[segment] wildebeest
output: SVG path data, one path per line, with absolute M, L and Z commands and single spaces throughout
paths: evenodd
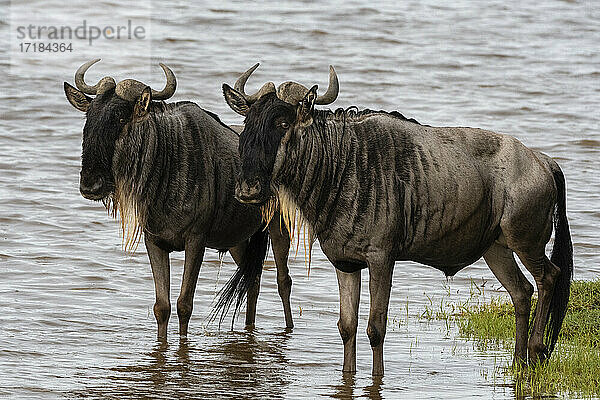
M 360 269 L 369 269 L 370 309 L 367 331 L 373 353 L 373 375 L 384 374 L 383 348 L 394 261 L 411 260 L 435 267 L 450 276 L 482 257 L 511 296 L 516 312 L 515 361 L 535 363 L 548 357 L 554 348 L 566 311 L 572 274 L 572 246 L 566 212 L 565 179 L 557 163 L 544 154 L 529 149 L 513 137 L 475 128 L 424 126 L 395 112 L 350 109 L 314 110 L 317 93 L 316 84 L 294 105 L 284 102 L 270 91 L 251 104 L 236 90 L 224 85 L 224 95 L 229 105 L 246 116 L 239 147 L 242 166 L 236 197 L 244 203 L 262 204 L 275 195 L 284 207 L 297 207 L 326 255 L 336 268 L 340 297 L 339 329 L 344 345 L 344 371 L 356 371 L 356 335 L 360 289 Z M 529 319 L 533 288 L 516 264 L 514 252 L 535 279 L 539 297 L 531 334 L 528 340 Z M 552 232 L 554 222 L 555 237 L 551 260 L 544 254 Z
M 83 130 L 82 166 L 80 176 L 80 192 L 86 199 L 102 201 L 121 217 L 125 247 L 131 248 L 143 233 L 155 283 L 156 297 L 154 312 L 158 325 L 158 337 L 165 337 L 171 310 L 169 252 L 185 250 L 184 272 L 177 307 L 180 335 L 187 335 L 197 280 L 206 247 L 230 252 L 239 267 L 225 289 L 218 305 L 223 310 L 222 319 L 234 298 L 238 309 L 244 295 L 248 292 L 246 325 L 254 325 L 261 271 L 268 244 L 268 235 L 263 226 L 258 208 L 239 203 L 234 197 L 235 179 L 239 169 L 238 136 L 215 115 L 188 101 L 167 104 L 163 101 L 171 97 L 176 90 L 176 78 L 169 68 L 160 63 L 167 77 L 166 88 L 159 92 L 136 80 L 127 79 L 115 84 L 113 77 L 105 77 L 92 87 L 85 83 L 84 75 L 88 68 L 99 60 L 93 60 L 82 65 L 75 74 L 75 82 L 79 90 L 65 82 L 64 88 L 67 99 L 75 108 L 86 113 L 86 121 Z M 290 304 L 291 279 L 288 273 L 287 260 L 290 243 L 287 230 L 279 227 L 279 217 L 269 227 L 277 269 L 279 291 L 283 304 L 287 328 L 293 326 Z

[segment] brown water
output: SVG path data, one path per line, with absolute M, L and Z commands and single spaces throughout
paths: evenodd
M 229 123 L 242 122 L 221 99 L 220 84 L 234 82 L 238 74 L 259 60 L 262 64 L 247 85 L 251 91 L 268 79 L 279 83 L 291 79 L 325 88 L 329 63 L 336 67 L 342 88 L 336 106 L 358 105 L 375 109 L 396 110 L 427 124 L 475 126 L 515 135 L 527 145 L 558 158 L 568 180 L 568 208 L 575 249 L 575 278 L 592 279 L 599 277 L 600 113 L 600 7 L 597 2 L 554 1 L 525 5 L 518 1 L 478 2 L 457 1 L 441 7 L 436 1 L 389 2 L 377 7 L 361 2 L 333 2 L 330 8 L 304 1 L 260 6 L 227 1 L 214 4 L 186 1 L 87 2 L 51 0 L 5 3 L 0 8 L 1 26 L 0 218 L 0 397 L 35 398 L 178 398 L 351 398 L 513 398 L 514 390 L 500 369 L 509 355 L 499 350 L 484 350 L 457 336 L 457 329 L 442 322 L 424 322 L 418 318 L 426 306 L 450 292 L 450 300 L 459 301 L 469 296 L 471 280 L 486 284 L 487 294 L 497 294 L 501 288 L 481 261 L 464 270 L 448 283 L 439 271 L 412 263 L 397 263 L 385 349 L 386 375 L 381 381 L 370 378 L 371 354 L 365 331 L 368 308 L 367 284 L 363 285 L 358 344 L 358 373 L 353 377 L 342 377 L 342 346 L 336 326 L 338 296 L 334 270 L 317 247 L 309 276 L 301 253 L 291 264 L 295 329 L 286 333 L 271 260 L 264 274 L 255 331 L 245 332 L 242 319 L 237 319 L 233 332 L 205 323 L 216 290 L 235 269 L 228 255 L 221 269 L 216 251 L 208 251 L 201 274 L 188 340 L 178 339 L 176 317 L 171 320 L 168 346 L 156 343 L 153 312 L 153 284 L 145 250 L 129 255 L 121 250 L 118 226 L 97 203 L 85 200 L 77 193 L 83 116 L 68 104 L 61 89 L 81 63 L 100 56 L 104 59 L 88 73 L 91 83 L 108 73 L 118 79 L 136 77 L 158 88 L 164 79 L 156 64 L 161 60 L 173 68 L 180 82 L 174 100 L 194 100 Z M 144 39 L 73 41 L 72 53 L 20 53 L 17 28 L 23 24 L 80 26 L 84 18 L 88 25 L 127 24 L 128 19 L 145 29 Z M 182 254 L 174 254 L 172 286 L 176 297 L 182 270 Z

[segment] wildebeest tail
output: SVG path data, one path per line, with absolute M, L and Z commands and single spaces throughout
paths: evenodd
M 241 263 L 234 274 L 220 291 L 218 295 L 218 299 L 210 314 L 210 322 L 219 316 L 219 327 L 226 316 L 234 303 L 235 303 L 234 311 L 232 319 L 232 325 L 244 299 L 246 298 L 248 291 L 261 274 L 268 247 L 269 239 L 268 231 L 265 229 L 260 229 L 248 239 L 248 244 L 244 253 Z
M 566 212 L 566 185 L 564 175 L 559 166 L 555 162 L 551 162 L 551 166 L 557 190 L 557 200 L 554 215 L 554 229 L 555 235 L 553 248 L 551 256 L 551 260 L 561 271 L 555 285 L 551 301 L 546 336 L 549 347 L 548 356 L 553 352 L 567 309 L 573 272 L 573 255 L 572 242 Z

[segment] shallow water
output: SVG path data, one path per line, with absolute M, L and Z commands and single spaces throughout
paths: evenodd
M 120 80 L 132 76 L 159 88 L 164 80 L 156 63 L 165 62 L 176 72 L 180 86 L 173 100 L 194 100 L 229 123 L 241 123 L 241 118 L 228 109 L 219 90 L 223 81 L 232 84 L 240 73 L 259 60 L 262 64 L 246 85 L 250 92 L 269 79 L 277 83 L 291 79 L 325 88 L 329 63 L 336 67 L 342 89 L 335 105 L 397 110 L 426 124 L 472 126 L 513 134 L 527 145 L 556 157 L 565 173 L 568 185 L 568 209 L 575 250 L 575 279 L 595 279 L 600 273 L 599 205 L 600 105 L 600 7 L 595 2 L 553 1 L 528 5 L 515 1 L 481 3 L 460 1 L 441 7 L 437 1 L 390 3 L 372 8 L 363 2 L 334 2 L 329 8 L 307 2 L 252 6 L 239 2 L 205 3 L 142 1 L 128 3 L 49 0 L 5 3 L 0 8 L 2 88 L 0 95 L 0 294 L 0 397 L 171 398 L 181 397 L 228 398 L 437 398 L 514 398 L 514 391 L 500 369 L 506 360 L 506 352 L 481 349 L 457 336 L 456 328 L 418 319 L 424 307 L 448 294 L 457 302 L 470 295 L 471 279 L 492 295 L 502 292 L 500 286 L 481 261 L 465 269 L 448 282 L 439 271 L 412 263 L 397 263 L 385 349 L 386 375 L 381 381 L 370 378 L 371 354 L 365 331 L 368 312 L 367 272 L 364 276 L 358 339 L 358 373 L 351 378 L 341 374 L 342 346 L 337 329 L 337 288 L 334 271 L 317 246 L 309 275 L 301 252 L 291 264 L 295 329 L 286 333 L 271 260 L 266 267 L 258 306 L 257 329 L 245 332 L 241 317 L 232 331 L 205 323 L 216 292 L 235 268 L 229 255 L 221 268 L 216 251 L 208 251 L 200 278 L 188 340 L 178 340 L 176 317 L 171 320 L 168 346 L 156 343 L 151 271 L 143 248 L 130 255 L 121 250 L 118 226 L 97 203 L 85 200 L 77 193 L 83 116 L 64 99 L 62 81 L 72 82 L 75 69 L 90 58 L 104 58 L 88 72 L 90 82 L 109 74 Z M 145 30 L 144 39 L 74 41 L 71 53 L 20 53 L 16 28 L 29 25 L 127 24 L 128 18 Z M 183 254 L 172 255 L 173 297 L 178 294 Z

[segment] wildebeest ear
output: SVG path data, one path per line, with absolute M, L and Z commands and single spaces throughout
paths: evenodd
M 139 118 L 143 117 L 147 114 L 152 100 L 151 89 L 148 85 L 146 87 L 138 98 L 134 107 L 134 117 Z
M 317 98 L 317 93 L 318 85 L 314 85 L 306 94 L 303 99 L 300 103 L 297 110 L 297 122 L 303 126 L 308 126 L 312 124 L 312 113 L 314 109 L 315 102 Z
M 245 116 L 248 112 L 250 107 L 243 94 L 232 88 L 228 84 L 223 84 L 222 88 L 224 97 L 227 103 L 233 111 L 243 116 Z
M 72 105 L 77 109 L 83 112 L 86 112 L 92 100 L 92 99 L 68 83 L 64 81 L 64 88 L 65 94 L 67 98 L 71 105 Z

